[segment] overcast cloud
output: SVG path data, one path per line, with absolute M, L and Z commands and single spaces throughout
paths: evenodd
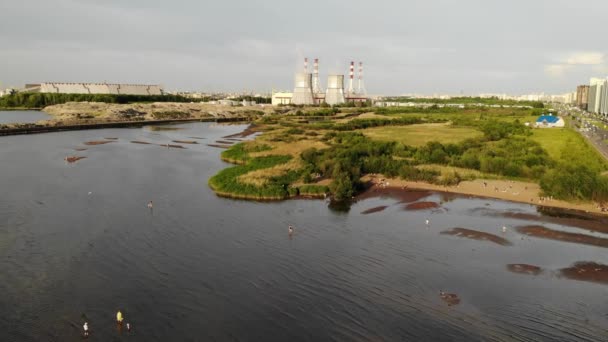
M 294 70 L 304 56 L 320 58 L 322 85 L 328 72 L 347 74 L 349 60 L 363 61 L 365 65 L 366 88 L 371 94 L 504 92 L 516 94 L 534 92 L 565 93 L 594 76 L 605 77 L 608 72 L 605 17 L 608 12 L 608 1 L 513 0 L 339 1 L 335 0 L 313 1 L 266 0 L 262 1 L 152 0 L 20 0 L 0 2 L 0 88 L 44 81 L 86 82 L 161 83 L 169 90 L 236 91 L 246 90 L 261 91 L 292 88 Z

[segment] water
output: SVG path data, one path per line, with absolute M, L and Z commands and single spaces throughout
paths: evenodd
M 608 264 L 608 255 L 604 248 L 521 236 L 510 227 L 537 223 L 535 219 L 507 219 L 503 213 L 537 214 L 535 207 L 498 201 L 431 195 L 423 200 L 442 202 L 442 208 L 431 211 L 406 211 L 396 198 L 369 198 L 355 203 L 349 212 L 332 211 L 321 200 L 294 200 L 272 203 L 237 201 L 216 197 L 206 184 L 209 177 L 227 165 L 219 160 L 220 149 L 205 146 L 223 136 L 241 131 L 245 127 L 197 123 L 177 126 L 183 130 L 115 129 L 54 133 L 0 138 L 0 294 L 0 341 L 79 341 L 83 322 L 89 321 L 92 341 L 406 341 L 434 340 L 439 341 L 595 341 L 608 339 L 608 286 L 560 277 L 557 270 L 582 260 Z M 509 246 L 439 234 L 452 227 L 465 227 L 503 236 L 514 244 Z M 194 136 L 207 138 L 182 150 L 130 143 L 131 139 L 162 143 Z M 546 271 L 536 276 L 511 273 L 505 267 L 512 262 L 539 265 Z M 593 233 L 555 221 L 543 223 L 546 227 L 603 237 L 601 233 Z M 119 331 L 113 321 L 118 308 L 134 328 L 130 333 Z M 458 294 L 462 303 L 449 307 L 438 296 L 440 289 Z M 84 147 L 85 141 L 116 137 L 115 143 Z M 69 155 L 87 156 L 75 164 L 66 164 L 62 159 Z M 364 210 L 383 205 L 389 206 L 384 211 L 363 215 Z M 296 226 L 295 236 L 288 237 L 287 225 Z M 155 201 L 152 213 L 146 208 L 149 199 Z M 503 224 L 511 228 L 503 235 L 500 229 Z
M 41 120 L 46 120 L 50 119 L 50 115 L 44 112 L 40 111 L 26 110 L 28 111 L 18 110 L 13 111 L 0 111 L 0 124 L 21 123 L 34 123 Z

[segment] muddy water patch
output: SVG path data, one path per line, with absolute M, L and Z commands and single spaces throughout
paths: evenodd
M 421 202 L 417 202 L 408 204 L 403 208 L 406 210 L 416 210 L 435 209 L 440 207 L 440 206 L 437 202 L 423 201 Z
M 532 275 L 539 275 L 543 271 L 541 267 L 533 265 L 525 264 L 509 264 L 506 266 L 507 270 L 514 273 Z
M 373 198 L 389 198 L 396 199 L 400 203 L 408 203 L 415 202 L 432 195 L 432 193 L 428 191 L 406 190 L 408 189 L 394 188 L 388 187 L 384 188 L 376 186 L 374 186 L 369 189 L 356 197 L 357 200 L 363 200 Z
M 71 163 L 69 164 L 75 163 L 82 159 L 84 159 L 87 157 L 83 156 L 68 156 L 63 159 L 68 163 Z
M 596 237 L 584 234 L 564 232 L 547 228 L 543 226 L 535 225 L 530 225 L 526 226 L 522 226 L 515 228 L 519 233 L 534 237 L 558 241 L 574 243 L 607 248 L 608 246 L 608 239 Z
M 136 144 L 140 144 L 149 145 L 153 143 L 143 141 L 135 140 L 129 142 L 132 142 L 130 143 Z
M 187 140 L 172 140 L 172 142 L 180 144 L 198 144 L 198 142 L 197 141 Z
M 365 215 L 375 213 L 380 212 L 389 207 L 387 206 L 380 206 L 376 207 L 370 208 L 361 212 L 361 214 Z
M 173 131 L 182 130 L 185 128 L 179 127 L 161 126 L 146 126 L 147 129 L 151 131 Z
M 93 146 L 97 145 L 101 145 L 116 142 L 112 140 L 97 140 L 95 141 L 90 141 L 84 142 L 84 145 Z
M 578 262 L 570 267 L 561 269 L 560 272 L 561 275 L 569 279 L 599 283 L 603 284 L 608 285 L 608 265 L 606 265 L 594 262 Z
M 448 235 L 467 238 L 469 239 L 483 241 L 488 241 L 504 246 L 509 246 L 513 244 L 510 241 L 502 237 L 492 234 L 475 230 L 464 228 L 457 227 L 449 230 L 443 231 L 439 234 Z

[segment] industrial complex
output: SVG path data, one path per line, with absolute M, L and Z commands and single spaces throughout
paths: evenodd
M 308 58 L 305 58 L 303 70 L 294 74 L 294 88 L 293 92 L 272 92 L 272 105 L 286 105 L 290 104 L 299 105 L 316 105 L 325 103 L 329 105 L 337 105 L 349 102 L 366 102 L 368 99 L 363 80 L 363 63 L 359 62 L 357 86 L 355 86 L 355 63 L 351 61 L 349 72 L 349 82 L 348 87 L 345 92 L 344 79 L 344 75 L 340 74 L 330 74 L 327 78 L 327 87 L 325 91 L 321 88 L 319 73 L 319 58 L 314 59 L 313 73 L 308 72 Z
M 35 84 L 27 84 L 23 92 L 54 93 L 79 94 L 103 94 L 126 95 L 163 95 L 163 88 L 159 85 L 125 84 L 95 83 L 70 83 L 46 82 L 45 83 Z

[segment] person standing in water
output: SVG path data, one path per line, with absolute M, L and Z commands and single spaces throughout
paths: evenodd
M 290 225 L 289 224 L 288 231 L 289 235 L 292 235 L 294 231 L 294 228 Z
M 149 209 L 153 209 L 153 202 L 151 201 L 150 200 L 147 206 Z
M 84 337 L 88 337 L 89 335 L 88 327 L 88 323 L 86 321 L 83 326 L 84 333 Z
M 123 318 L 123 316 L 120 310 L 119 310 L 116 315 L 116 319 L 118 324 L 122 324 Z

